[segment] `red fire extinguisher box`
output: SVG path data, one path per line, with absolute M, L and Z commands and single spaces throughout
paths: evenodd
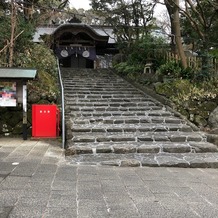
M 56 137 L 59 135 L 59 112 L 60 114 L 58 107 L 55 105 L 43 105 L 36 104 L 32 105 L 32 136 L 35 137 L 55 138 Z

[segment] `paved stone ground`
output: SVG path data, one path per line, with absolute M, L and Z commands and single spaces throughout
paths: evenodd
M 64 156 L 60 144 L 56 141 L 30 140 L 24 141 L 20 139 L 4 138 L 0 138 L 0 218 L 98 218 L 188 218 L 213 218 L 218 217 L 218 169 L 169 168 L 165 167 L 160 168 L 154 167 L 137 167 L 137 168 L 105 166 L 75 165 L 68 161 Z

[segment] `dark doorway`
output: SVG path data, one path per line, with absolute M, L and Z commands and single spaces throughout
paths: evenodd
M 84 56 L 79 55 L 75 55 L 75 54 L 73 55 L 68 57 L 61 60 L 60 61 L 60 62 L 62 66 L 62 67 L 73 68 L 94 68 L 94 61 L 88 59 L 83 57 Z

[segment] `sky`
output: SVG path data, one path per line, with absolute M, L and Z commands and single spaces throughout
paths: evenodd
M 90 9 L 89 3 L 90 5 L 90 0 L 70 0 L 70 6 L 76 8 L 77 9 L 81 8 L 86 9 L 84 10 Z

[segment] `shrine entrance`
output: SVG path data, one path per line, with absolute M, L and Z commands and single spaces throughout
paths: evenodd
M 82 57 L 84 56 L 78 55 L 77 56 L 74 54 L 66 58 L 60 59 L 60 65 L 64 67 L 71 68 L 94 68 L 94 61 L 87 58 Z
M 109 36 L 100 34 L 95 31 L 91 26 L 83 24 L 77 23 L 70 23 L 68 24 L 64 24 L 60 26 L 54 31 L 53 36 L 53 44 L 52 46 L 55 54 L 58 58 L 61 66 L 71 68 L 94 68 L 96 59 L 98 54 L 101 54 L 103 50 L 107 47 Z

